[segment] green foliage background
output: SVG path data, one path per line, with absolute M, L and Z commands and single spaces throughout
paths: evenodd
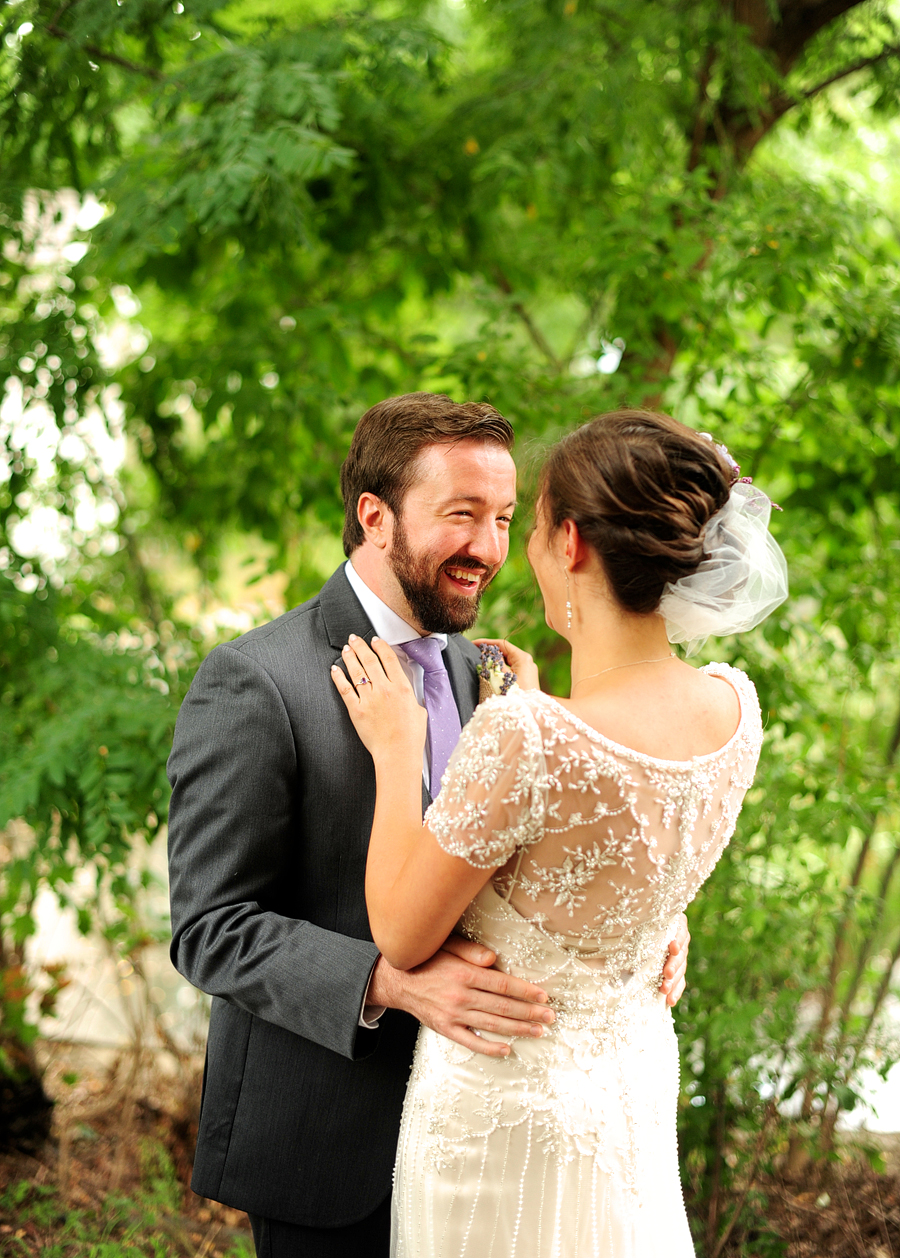
M 773 525 L 791 565 L 792 600 L 759 631 L 708 651 L 743 665 L 757 681 L 769 730 L 763 764 L 734 845 L 692 915 L 692 985 L 677 1014 L 685 1054 L 684 1171 L 706 1253 L 718 1254 L 775 1156 L 794 1169 L 831 1151 L 836 1116 L 854 1105 L 861 1067 L 896 1059 L 881 1019 L 899 949 L 897 813 L 900 401 L 898 13 L 891 3 L 726 3 L 721 0 L 486 0 L 349 4 L 328 0 L 64 0 L 8 0 L 0 11 L 0 372 L 6 380 L 0 489 L 0 545 L 6 570 L 0 597 L 0 825 L 21 817 L 33 828 L 33 844 L 8 860 L 0 884 L 0 935 L 7 974 L 18 976 L 37 888 L 49 883 L 64 901 L 76 867 L 88 867 L 119 909 L 110 929 L 130 948 L 134 853 L 165 821 L 164 761 L 178 701 L 213 637 L 195 612 L 223 597 L 222 570 L 236 553 L 285 576 L 288 606 L 313 592 L 338 557 L 338 468 L 358 415 L 377 398 L 422 387 L 492 401 L 515 421 L 525 468 L 542 445 L 586 416 L 621 404 L 662 406 L 723 440 L 784 509 Z M 566 660 L 544 627 L 521 547 L 516 544 L 479 628 L 516 637 L 543 661 L 548 684 L 566 687 Z M 95 197 L 105 213 L 62 251 L 42 248 L 60 217 Z M 44 559 L 24 526 L 43 511 L 65 541 L 64 554 Z M 16 977 L 3 1016 L 20 1040 L 29 1034 Z M 626 343 L 618 371 L 602 375 L 592 364 L 614 337 Z M 103 458 L 107 438 L 127 451 L 118 468 Z

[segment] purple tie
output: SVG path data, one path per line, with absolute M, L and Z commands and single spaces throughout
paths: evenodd
M 440 641 L 433 637 L 426 637 L 399 644 L 410 658 L 422 667 L 424 674 L 424 698 L 428 719 L 431 753 L 431 778 L 430 791 L 432 798 L 436 798 L 440 789 L 442 776 L 461 733 L 460 719 L 445 663 Z

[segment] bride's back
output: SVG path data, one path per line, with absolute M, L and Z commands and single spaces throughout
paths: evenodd
M 669 741 L 665 731 L 650 731 L 632 747 L 595 728 L 571 704 L 538 692 L 524 692 L 511 701 L 498 699 L 484 715 L 484 765 L 492 762 L 488 744 L 507 761 L 512 743 L 518 744 L 517 779 L 507 795 L 506 817 L 491 817 L 492 830 L 518 834 L 518 848 L 493 878 L 495 888 L 519 913 L 579 952 L 597 951 L 599 957 L 621 946 L 633 954 L 637 935 L 657 948 L 659 932 L 688 904 L 711 871 L 732 834 L 743 796 L 753 777 L 763 734 L 754 686 L 743 673 L 719 663 L 698 671 L 698 680 L 721 689 L 725 701 L 718 705 L 719 690 L 710 695 L 709 722 L 703 737 L 714 736 L 715 745 L 693 751 L 690 730 Z M 682 711 L 689 720 L 698 714 L 687 705 Z M 615 730 L 628 731 L 627 716 Z M 477 843 L 467 858 L 478 860 Z M 673 749 L 687 754 L 656 755 Z M 467 803 L 474 801 L 470 779 Z

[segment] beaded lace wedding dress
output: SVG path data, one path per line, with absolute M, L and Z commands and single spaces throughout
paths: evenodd
M 718 663 L 702 670 L 733 685 L 742 706 L 739 726 L 726 746 L 684 762 L 656 759 L 611 742 L 541 691 L 516 691 L 484 702 L 464 731 L 426 821 L 444 849 L 479 867 L 500 867 L 464 913 L 459 930 L 497 951 L 499 968 L 539 984 L 549 995 L 557 1020 L 540 1038 L 514 1038 L 510 1057 L 498 1060 L 470 1052 L 427 1028 L 421 1029 L 405 1104 L 394 1184 L 392 1256 L 398 1258 L 687 1258 L 694 1254 L 681 1192 L 676 1141 L 678 1054 L 670 1010 L 658 989 L 668 944 L 678 916 L 695 896 L 729 840 L 757 763 L 763 734 L 754 686 L 742 672 Z

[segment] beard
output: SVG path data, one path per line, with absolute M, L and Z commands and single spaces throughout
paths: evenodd
M 497 573 L 470 556 L 452 556 L 436 566 L 427 554 L 415 554 L 410 546 L 409 539 L 399 515 L 396 519 L 389 562 L 394 575 L 418 624 L 428 633 L 457 633 L 471 628 L 477 619 L 482 595 Z M 440 585 L 442 572 L 450 567 L 467 569 L 485 574 L 478 592 L 473 596 L 456 595 L 442 591 Z

